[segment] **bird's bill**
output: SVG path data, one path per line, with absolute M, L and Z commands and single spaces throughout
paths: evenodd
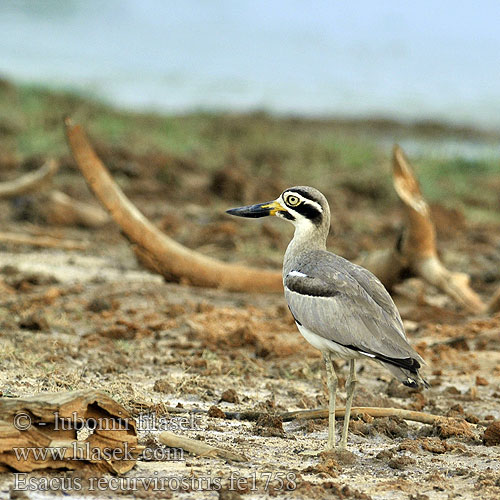
M 276 200 L 259 204 L 230 209 L 225 212 L 228 214 L 241 217 L 253 218 L 257 218 L 276 215 L 277 212 L 285 210 L 283 206 Z

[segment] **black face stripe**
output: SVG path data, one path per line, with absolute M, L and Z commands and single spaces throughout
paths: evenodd
M 308 202 L 304 202 L 299 205 L 292 208 L 297 212 L 313 222 L 313 223 L 318 224 L 322 221 L 322 213 L 313 206 L 307 203 Z
M 285 201 L 287 193 L 300 195 L 306 201 L 302 201 L 299 205 L 293 206 L 289 208 L 297 212 L 314 223 L 315 224 L 320 224 L 322 220 L 322 212 L 313 205 L 307 202 L 307 200 L 316 203 L 320 205 L 319 201 L 311 197 L 310 193 L 305 190 L 299 189 L 293 189 L 285 190 L 282 196 Z
M 285 218 L 292 221 L 296 219 L 295 218 L 293 215 L 286 211 L 280 211 L 279 213 Z

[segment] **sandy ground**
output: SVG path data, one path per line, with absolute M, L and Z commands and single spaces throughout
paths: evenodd
M 3 365 L 0 386 L 4 397 L 92 387 L 106 391 L 141 419 L 141 442 L 151 450 L 158 450 L 158 432 L 172 427 L 180 415 L 167 413 L 166 406 L 208 410 L 213 407 L 226 412 L 257 409 L 271 416 L 280 411 L 325 406 L 326 392 L 321 356 L 298 335 L 280 296 L 236 294 L 168 284 L 137 266 L 124 241 L 115 247 L 116 257 L 54 251 L 4 252 L 2 273 L 3 299 L 1 308 Z M 95 472 L 37 472 L 27 477 L 2 474 L 0 494 L 18 499 L 22 489 L 35 486 L 36 490 L 23 492 L 30 498 L 49 498 L 56 494 L 105 498 L 123 494 L 140 497 L 219 498 L 265 498 L 272 495 L 290 498 L 499 498 L 500 492 L 500 447 L 482 445 L 483 432 L 490 419 L 500 420 L 500 317 L 484 319 L 457 319 L 458 313 L 450 323 L 407 321 L 410 339 L 429 363 L 424 372 L 432 387 L 424 392 L 414 392 L 394 383 L 384 369 L 368 362 L 358 367 L 360 382 L 355 405 L 399 407 L 458 417 L 461 424 L 452 430 L 390 418 L 374 420 L 368 417 L 352 421 L 348 456 L 321 455 L 327 436 L 327 420 L 281 422 L 273 417 L 254 422 L 225 419 L 223 413 L 198 414 L 183 434 L 245 454 L 249 462 L 241 463 L 163 452 L 163 461 L 140 460 L 132 471 L 119 480 L 107 475 L 97 487 Z M 154 478 L 156 491 L 143 489 L 143 478 Z M 47 478 L 52 478 L 55 491 L 43 492 Z M 461 341 L 447 345 L 447 340 L 461 337 Z M 341 378 L 346 372 L 339 362 Z M 343 404 L 343 390 L 337 403 Z
M 394 382 L 387 371 L 371 362 L 359 363 L 355 405 L 406 408 L 456 418 L 453 425 L 425 425 L 394 418 L 373 419 L 365 415 L 351 420 L 348 455 L 322 454 L 328 436 L 326 419 L 281 422 L 279 412 L 327 406 L 327 392 L 321 355 L 299 335 L 281 295 L 254 295 L 193 288 L 167 282 L 143 269 L 112 222 L 98 230 L 62 228 L 40 220 L 35 199 L 28 203 L 0 201 L 0 217 L 4 230 L 48 234 L 85 241 L 90 245 L 86 251 L 37 250 L 28 246 L 0 243 L 0 397 L 8 398 L 46 392 L 91 388 L 103 390 L 123 405 L 140 421 L 140 440 L 148 452 L 125 477 L 101 476 L 95 471 L 41 471 L 27 475 L 0 473 L 0 498 L 152 498 L 249 499 L 265 498 L 444 499 L 500 499 L 500 446 L 484 444 L 485 429 L 500 418 L 500 316 L 474 317 L 466 314 L 448 298 L 413 278 L 401 283 L 394 295 L 406 325 L 409 339 L 428 363 L 422 372 L 432 386 L 423 392 L 411 391 Z M 176 169 L 177 188 L 159 182 L 151 168 L 153 155 L 138 158 L 123 150 L 109 151 L 101 144 L 100 152 L 134 202 L 165 232 L 187 246 L 219 258 L 278 268 L 291 232 L 277 221 L 242 224 L 224 215 L 224 209 L 240 202 L 264 201 L 278 194 L 277 188 L 242 171 L 228 172 L 226 166 L 214 174 L 180 162 Z M 368 184 L 361 188 L 351 181 L 330 189 L 336 234 L 328 240 L 331 249 L 349 258 L 396 242 L 401 222 L 401 209 Z M 442 259 L 450 268 L 470 273 L 474 288 L 486 301 L 500 285 L 500 233 L 495 223 L 469 223 L 459 210 L 432 205 Z M 234 462 L 173 452 L 160 446 L 157 435 L 194 410 L 196 418 L 181 434 L 245 454 L 246 462 Z M 58 186 L 76 198 L 93 201 L 80 176 L 65 156 Z M 231 411 L 260 411 L 259 421 L 227 419 Z M 340 389 L 337 404 L 344 405 L 345 365 L 339 361 Z M 16 173 L 11 169 L 3 178 L 14 178 Z

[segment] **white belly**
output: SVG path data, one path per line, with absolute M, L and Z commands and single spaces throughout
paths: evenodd
M 300 332 L 307 341 L 314 347 L 323 352 L 330 352 L 342 359 L 348 360 L 363 357 L 361 353 L 358 352 L 343 346 L 332 341 L 324 338 L 316 334 L 302 325 L 296 324 Z

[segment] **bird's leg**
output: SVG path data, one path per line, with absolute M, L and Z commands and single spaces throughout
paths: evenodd
M 329 353 L 323 353 L 327 376 L 327 382 L 329 393 L 329 426 L 327 447 L 327 451 L 334 450 L 336 442 L 335 437 L 335 413 L 336 393 L 338 380 L 333 363 L 331 358 L 331 354 Z
M 355 388 L 357 380 L 356 377 L 355 361 L 353 358 L 350 362 L 350 368 L 349 377 L 346 386 L 346 402 L 344 420 L 342 435 L 340 445 L 340 449 L 346 449 L 347 445 L 347 440 L 349 424 L 352 402 Z

